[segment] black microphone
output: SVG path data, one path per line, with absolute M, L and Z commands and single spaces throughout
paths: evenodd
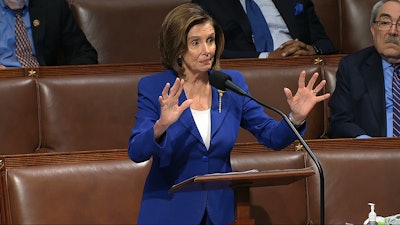
M 241 95 L 247 96 L 247 93 L 242 89 L 234 83 L 232 82 L 232 78 L 227 74 L 220 71 L 213 71 L 213 72 L 209 74 L 209 80 L 210 84 L 220 90 L 225 91 L 228 89 L 233 91 Z
M 255 98 L 250 95 L 237 85 L 232 82 L 232 78 L 227 74 L 223 72 L 219 71 L 213 71 L 209 73 L 209 80 L 210 84 L 220 90 L 224 90 L 228 89 L 238 94 L 249 98 L 253 100 L 259 104 L 279 114 L 285 121 L 289 126 L 305 149 L 316 165 L 319 172 L 320 180 L 320 215 L 321 225 L 324 225 L 325 210 L 324 206 L 325 202 L 324 198 L 324 176 L 322 167 L 318 159 L 300 134 L 285 113 L 278 109 L 270 105 L 264 103 Z

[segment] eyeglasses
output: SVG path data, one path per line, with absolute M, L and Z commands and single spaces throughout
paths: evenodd
M 400 31 L 400 22 L 392 23 L 391 21 L 387 21 L 383 20 L 385 21 L 374 21 L 375 24 L 377 24 L 379 30 L 386 31 L 391 29 L 394 24 L 396 26 L 396 30 L 399 31 Z

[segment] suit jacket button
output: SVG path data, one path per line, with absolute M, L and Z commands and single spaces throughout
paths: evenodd
M 208 157 L 207 156 L 203 156 L 202 159 L 203 162 L 208 162 Z

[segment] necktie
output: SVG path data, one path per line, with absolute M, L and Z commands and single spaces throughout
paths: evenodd
M 273 40 L 267 23 L 259 7 L 254 1 L 255 0 L 246 0 L 246 8 L 247 14 L 249 19 L 253 34 L 254 42 L 255 42 L 256 50 L 259 52 L 272 52 L 273 50 Z
M 17 9 L 19 10 L 14 10 L 14 11 L 16 18 L 15 26 L 16 42 L 16 55 L 19 61 L 23 67 L 37 67 L 40 65 L 39 64 L 37 60 L 33 55 L 32 46 L 29 40 L 24 21 L 23 22 L 22 15 L 22 9 Z
M 400 64 L 395 64 L 394 66 L 393 79 L 392 85 L 393 103 L 393 136 L 396 137 L 400 137 Z

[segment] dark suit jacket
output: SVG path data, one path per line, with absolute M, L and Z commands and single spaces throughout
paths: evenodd
M 252 34 L 251 27 L 246 14 L 239 0 L 192 0 L 192 2 L 199 4 L 213 16 L 223 29 L 226 41 L 225 48 L 222 58 L 251 58 L 259 56 L 252 39 Z M 321 54 L 327 54 L 336 53 L 334 46 L 326 34 L 322 25 L 314 10 L 314 6 L 311 0 L 273 0 L 274 3 L 288 27 L 290 34 L 293 39 L 297 38 L 301 41 L 307 44 L 313 44 L 321 50 Z M 295 5 L 299 3 L 302 4 L 304 8 L 303 12 L 296 16 L 295 13 Z
M 167 82 L 173 83 L 177 76 L 173 71 L 170 70 L 142 78 L 138 85 L 138 95 L 136 121 L 129 142 L 128 153 L 130 158 L 137 163 L 153 158 L 152 165 L 145 184 L 138 224 L 200 224 L 206 208 L 210 217 L 215 224 L 228 224 L 234 221 L 234 198 L 232 190 L 226 189 L 203 191 L 168 193 L 168 189 L 175 184 L 196 175 L 231 172 L 230 153 L 236 141 L 240 126 L 246 129 L 256 136 L 260 143 L 274 149 L 281 149 L 293 142 L 296 137 L 284 120 L 277 121 L 265 114 L 264 109 L 250 99 L 229 91 L 224 92 L 221 101 L 221 111 L 219 111 L 219 94 L 216 88 L 212 87 L 211 126 L 211 140 L 209 149 L 207 150 L 197 128 L 190 109 L 186 109 L 177 121 L 169 127 L 159 142 L 154 141 L 153 125 L 160 117 L 161 110 L 158 98 Z M 248 92 L 248 87 L 243 76 L 238 71 L 223 70 L 232 77 L 233 82 Z M 179 105 L 187 98 L 183 91 L 179 98 Z M 305 127 L 300 131 L 304 133 Z
M 97 52 L 88 41 L 83 33 L 78 26 L 71 12 L 66 0 L 29 0 L 29 8 L 34 45 L 39 63 L 42 66 L 47 66 L 58 65 L 62 60 L 66 64 L 93 64 L 97 63 Z
M 369 47 L 351 55 L 344 57 L 340 62 L 336 77 L 337 78 L 335 90 L 329 101 L 329 105 L 331 110 L 331 115 L 329 121 L 328 136 L 332 138 L 349 137 L 356 137 L 364 134 L 375 137 L 386 137 L 386 118 L 384 77 L 381 57 L 374 47 Z

